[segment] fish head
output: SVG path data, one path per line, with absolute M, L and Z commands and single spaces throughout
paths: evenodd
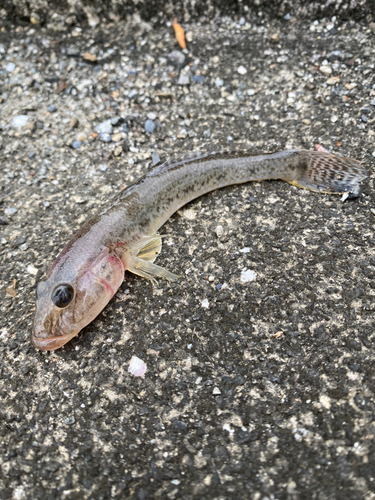
M 47 280 L 39 283 L 37 287 L 37 294 L 36 313 L 33 326 L 32 341 L 35 347 L 41 350 L 53 351 L 61 347 L 74 337 L 102 311 L 122 283 L 124 276 L 124 265 L 116 253 L 105 247 L 98 257 L 91 263 L 77 270 L 74 276 L 70 273 L 65 272 L 64 267 L 53 270 Z M 65 279 L 69 275 L 71 279 Z

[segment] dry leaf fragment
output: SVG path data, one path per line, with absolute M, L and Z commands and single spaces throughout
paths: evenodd
M 186 46 L 184 30 L 179 23 L 178 25 L 177 18 L 175 18 L 172 24 L 173 27 L 175 32 L 175 36 L 177 41 L 182 49 L 186 49 Z
M 6 288 L 6 292 L 13 297 L 15 297 L 17 295 L 16 290 L 16 286 L 17 282 L 14 278 L 12 287 L 10 287 Z
M 58 86 L 56 90 L 57 95 L 58 94 L 62 92 L 62 91 L 66 89 L 67 85 L 68 84 L 64 81 L 61 81 Z

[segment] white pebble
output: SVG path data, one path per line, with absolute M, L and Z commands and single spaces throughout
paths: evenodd
M 4 210 L 4 214 L 9 217 L 12 217 L 16 212 L 17 214 L 17 209 L 13 207 L 9 207 Z
M 34 265 L 29 265 L 27 268 L 27 272 L 30 274 L 35 276 L 38 273 L 38 269 L 33 266 Z
M 241 249 L 240 248 L 239 252 L 244 253 L 248 253 L 250 252 L 250 248 L 249 247 L 245 247 Z
M 326 65 L 323 65 L 319 67 L 319 71 L 324 75 L 326 76 L 330 76 L 332 74 L 332 70 L 330 66 Z
M 243 65 L 239 66 L 237 70 L 239 74 L 244 75 L 247 73 L 247 69 L 243 66 L 241 66 Z
M 216 386 L 213 390 L 213 394 L 216 395 L 217 395 L 221 394 L 221 392 L 219 388 L 217 387 Z
M 250 282 L 255 280 L 257 275 L 254 271 L 244 268 L 241 272 L 241 277 L 240 279 L 242 283 Z
M 230 433 L 234 433 L 234 430 L 231 428 L 229 423 L 225 423 L 222 427 L 222 429 Z
M 215 230 L 215 232 L 217 236 L 217 237 L 221 237 L 222 236 L 224 231 L 222 226 L 220 225 L 218 225 Z
M 204 299 L 201 304 L 202 307 L 208 309 L 209 307 L 209 301 L 206 299 Z
M 134 376 L 139 377 L 143 377 L 147 371 L 147 367 L 146 363 L 136 356 L 132 356 L 128 369 L 129 372 Z
M 23 127 L 27 123 L 28 119 L 28 116 L 26 115 L 17 115 L 19 116 L 15 116 L 12 121 L 12 125 L 17 128 L 19 127 Z

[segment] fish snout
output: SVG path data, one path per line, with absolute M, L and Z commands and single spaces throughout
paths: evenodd
M 64 333 L 55 322 L 52 327 L 51 322 L 47 322 L 47 328 L 45 322 L 39 321 L 36 319 L 34 323 L 33 331 L 32 336 L 32 342 L 36 348 L 41 350 L 48 351 L 53 351 L 61 347 L 71 339 L 75 334 L 69 333 Z
M 39 338 L 33 334 L 32 338 L 32 342 L 37 349 L 45 351 L 53 351 L 61 347 L 71 339 L 73 335 L 64 335 L 53 337 Z

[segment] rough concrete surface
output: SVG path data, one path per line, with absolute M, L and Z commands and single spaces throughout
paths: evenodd
M 339 19 L 363 19 L 374 14 L 375 0 L 227 0 L 83 0 L 3 0 L 0 4 L 0 18 L 8 19 L 20 23 L 30 23 L 58 28 L 59 25 L 89 25 L 93 27 L 105 21 L 123 21 L 137 13 L 143 20 L 156 22 L 168 16 L 172 19 L 178 14 L 179 19 L 187 22 L 199 16 L 207 18 L 218 18 L 224 15 L 246 15 L 250 12 L 263 12 L 272 18 L 293 15 L 300 19 L 304 18 L 335 16 Z
M 374 43 L 373 24 L 326 20 L 306 22 L 291 18 L 269 21 L 250 12 L 246 16 L 184 23 L 188 49 L 182 53 L 167 22 L 157 27 L 142 21 L 54 31 L 43 27 L 4 25 L 0 30 L 0 275 L 1 281 L 0 354 L 0 495 L 2 499 L 221 499 L 375 499 L 374 330 L 374 230 L 375 196 L 373 171 L 375 126 Z M 88 216 L 127 183 L 139 177 L 158 158 L 189 151 L 228 148 L 274 151 L 290 147 L 313 149 L 315 144 L 362 161 L 370 174 L 359 199 L 342 202 L 340 197 L 310 193 L 276 181 L 229 187 L 203 197 L 178 212 L 163 226 L 164 244 L 157 263 L 184 277 L 177 285 L 161 280 L 155 288 L 147 281 L 129 273 L 119 291 L 101 315 L 65 347 L 53 353 L 38 352 L 30 342 L 36 285 L 60 250 Z M 148 363 L 144 377 L 136 377 L 127 370 L 133 355 Z

